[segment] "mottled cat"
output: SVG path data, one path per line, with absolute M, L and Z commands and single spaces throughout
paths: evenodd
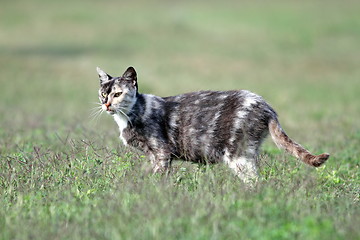
M 270 105 L 261 97 L 251 92 L 245 90 L 223 91 L 201 91 L 166 97 L 160 97 L 148 94 L 142 94 L 138 92 L 137 74 L 133 67 L 129 67 L 121 77 L 112 77 L 97 67 L 100 80 L 99 98 L 103 109 L 113 116 L 119 127 L 121 140 L 125 144 L 142 150 L 149 158 L 152 163 L 154 172 L 167 172 L 173 159 L 180 159 L 193 162 L 212 163 L 225 163 L 244 181 L 256 180 L 258 176 L 258 154 L 261 143 L 269 132 L 276 145 L 311 166 L 317 167 L 321 165 L 329 158 L 329 154 L 313 155 L 300 145 L 289 138 L 281 127 L 276 113 Z

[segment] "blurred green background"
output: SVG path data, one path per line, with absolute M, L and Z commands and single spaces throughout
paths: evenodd
M 85 221 L 89 216 L 83 211 L 102 202 L 104 196 L 97 192 L 126 194 L 115 187 L 113 179 L 100 188 L 95 179 L 108 179 L 102 174 L 85 178 L 81 172 L 73 180 L 59 185 L 53 173 L 66 180 L 70 170 L 60 170 L 67 164 L 81 165 L 99 161 L 97 150 L 89 155 L 87 148 L 76 141 L 94 141 L 95 145 L 116 151 L 115 156 L 122 156 L 124 151 L 118 139 L 117 126 L 109 116 L 92 117 L 92 110 L 98 101 L 97 92 L 99 84 L 95 68 L 98 66 L 111 75 L 119 77 L 128 66 L 137 68 L 140 92 L 162 96 L 209 89 L 211 90 L 247 89 L 262 95 L 278 111 L 280 121 L 289 135 L 317 154 L 323 151 L 331 152 L 332 156 L 324 169 L 314 173 L 301 165 L 291 165 L 289 169 L 278 169 L 277 165 L 264 167 L 263 173 L 269 181 L 264 183 L 267 188 L 281 193 L 294 176 L 287 175 L 294 167 L 303 169 L 296 175 L 316 181 L 327 187 L 322 191 L 312 185 L 303 191 L 315 191 L 317 194 L 312 200 L 332 200 L 328 205 L 316 208 L 314 219 L 308 216 L 289 217 L 280 216 L 274 219 L 262 212 L 248 213 L 251 224 L 255 226 L 264 219 L 271 221 L 274 225 L 263 223 L 266 229 L 278 229 L 283 223 L 296 219 L 315 231 L 299 234 L 296 224 L 266 236 L 266 230 L 258 235 L 248 226 L 236 222 L 239 219 L 233 215 L 220 215 L 231 206 L 237 210 L 254 201 L 254 207 L 268 204 L 268 199 L 276 199 L 279 195 L 260 189 L 252 199 L 244 200 L 246 197 L 219 199 L 215 195 L 214 201 L 224 208 L 214 210 L 216 214 L 207 217 L 221 222 L 228 221 L 245 229 L 243 235 L 223 226 L 224 235 L 217 232 L 215 225 L 207 231 L 207 223 L 200 220 L 194 229 L 186 223 L 188 217 L 180 218 L 178 227 L 186 238 L 194 237 L 194 231 L 199 230 L 198 239 L 247 236 L 322 238 L 320 227 L 327 231 L 323 239 L 359 237 L 359 231 L 350 224 L 359 225 L 359 144 L 360 144 L 360 1 L 62 1 L 31 0 L 0 1 L 0 158 L 1 158 L 2 216 L 10 216 L 0 221 L 4 238 L 30 238 L 40 232 L 39 238 L 51 238 L 59 234 L 58 225 L 67 238 L 95 237 L 97 239 L 126 236 L 129 238 L 141 237 L 128 229 L 116 233 L 117 220 L 104 227 L 105 216 L 122 215 L 116 210 L 125 207 L 114 204 L 125 196 L 111 195 L 110 204 L 115 209 L 102 212 L 107 207 L 97 208 L 99 211 L 89 215 L 99 220 L 91 223 Z M 23 171 L 24 165 L 17 163 L 26 160 L 40 161 L 37 148 L 54 155 L 65 156 L 76 148 L 79 151 L 66 159 L 60 157 L 58 166 L 52 166 L 47 189 L 37 188 L 33 183 L 45 181 L 46 165 L 37 165 L 40 168 L 36 171 Z M 170 234 L 171 223 L 177 212 L 162 213 L 166 220 L 158 220 L 143 226 L 153 238 L 164 238 Z M 53 209 L 63 209 L 57 203 L 58 196 L 69 192 L 63 199 L 64 204 L 72 205 L 71 198 L 83 192 L 94 197 L 84 203 L 81 197 L 68 217 L 53 218 Z M 190 204 L 182 210 L 191 214 L 206 211 L 208 205 L 193 206 L 184 199 L 193 198 L 201 201 L 204 192 L 185 192 L 178 204 L 183 202 Z M 289 155 L 282 155 L 270 140 L 263 147 L 268 161 L 284 161 Z M 21 230 L 20 236 L 13 224 L 16 222 L 21 225 L 42 221 L 43 226 Z M 144 197 L 140 190 L 128 190 L 128 201 L 139 201 Z M 65 226 L 72 223 L 83 228 L 75 237 Z M 145 213 L 155 218 L 163 205 L 154 200 L 154 211 Z M 279 198 L 279 202 L 272 211 L 280 211 L 289 194 Z M 295 207 L 292 204 L 289 211 L 305 209 L 308 205 L 305 202 Z M 48 207 L 42 214 L 34 216 L 30 206 L 33 206 L 36 211 Z M 129 181 L 139 181 L 135 169 Z M 136 186 L 151 189 L 149 181 Z M 184 184 L 189 189 L 189 181 L 195 177 L 190 174 Z M 245 202 L 234 205 L 233 198 L 243 199 Z M 328 221 L 321 222 L 324 207 Z M 139 222 L 126 218 L 134 228 Z M 86 235 L 84 232 L 96 231 L 99 235 Z M 42 198 L 33 197 L 42 189 Z M 85 218 L 73 219 L 80 212 Z M 45 163 L 48 159 L 45 153 L 42 156 Z M 222 180 L 229 184 L 235 179 Z M 290 184 L 287 189 L 298 189 Z M 18 196 L 27 196 L 28 202 Z M 146 203 L 136 202 L 145 208 Z M 193 225 L 197 218 L 190 218 Z M 68 190 L 72 186 L 83 186 Z M 230 186 L 228 194 L 234 191 Z
M 355 102 L 359 93 L 359 51 L 360 32 L 358 12 L 359 6 L 356 1 L 301 1 L 246 2 L 242 1 L 182 1 L 61 1 L 3 1 L 0 14 L 1 25 L 0 38 L 1 70 L 1 114 L 4 119 L 21 125 L 24 117 L 37 122 L 53 117 L 60 121 L 75 117 L 78 121 L 87 122 L 89 103 L 97 100 L 97 89 L 98 85 L 95 67 L 99 66 L 111 74 L 120 75 L 130 64 L 138 70 L 140 91 L 163 96 L 204 89 L 249 89 L 265 97 L 293 129 L 304 128 L 298 120 L 310 121 L 318 126 L 323 125 L 323 121 L 339 124 L 352 124 L 357 118 L 358 106 Z

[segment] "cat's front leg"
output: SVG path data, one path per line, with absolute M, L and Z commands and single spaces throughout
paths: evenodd
M 153 162 L 153 173 L 155 173 L 168 174 L 170 171 L 170 160 L 161 160 L 159 161 L 160 160 Z
M 153 174 L 154 173 L 168 174 L 170 172 L 171 162 L 170 158 L 169 158 L 162 154 L 150 154 L 150 158 L 153 170 Z

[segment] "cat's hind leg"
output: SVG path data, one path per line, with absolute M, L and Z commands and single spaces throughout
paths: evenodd
M 242 181 L 247 184 L 251 184 L 257 182 L 258 178 L 259 178 L 258 169 L 257 158 L 256 154 L 245 154 L 238 156 L 231 156 L 231 154 L 227 151 L 226 151 L 223 157 L 223 161 L 229 166 Z

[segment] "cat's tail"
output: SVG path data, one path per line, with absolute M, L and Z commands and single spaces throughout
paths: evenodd
M 312 154 L 302 146 L 291 139 L 290 139 L 281 127 L 279 121 L 276 119 L 271 119 L 269 123 L 269 131 L 273 140 L 278 147 L 284 149 L 291 154 L 297 158 L 300 159 L 307 164 L 311 166 L 318 167 L 322 165 L 329 157 L 330 156 L 328 153 L 324 153 L 319 155 L 314 155 Z

